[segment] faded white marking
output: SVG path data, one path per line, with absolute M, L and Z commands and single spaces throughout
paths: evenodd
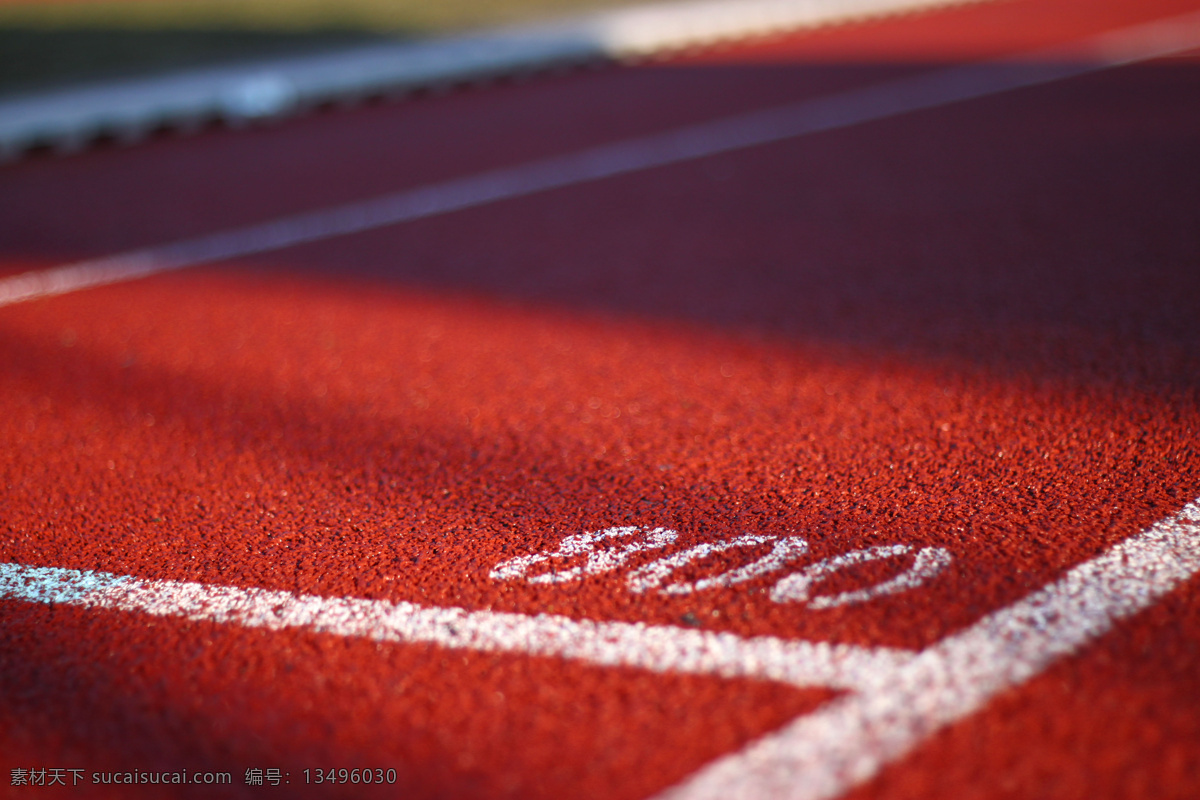
M 628 578 L 628 588 L 635 593 L 643 593 L 652 589 L 657 589 L 664 594 L 683 595 L 712 588 L 731 586 L 781 568 L 807 552 L 808 545 L 801 537 L 787 537 L 775 543 L 770 553 L 748 565 L 690 583 L 677 583 L 662 585 L 668 576 L 679 568 L 710 555 L 737 548 L 749 547 L 774 541 L 779 537 L 771 536 L 746 535 L 722 542 L 703 543 L 683 552 L 664 557 L 631 573 Z
M 827 596 L 811 597 L 813 587 L 842 569 L 872 561 L 894 558 L 911 552 L 913 547 L 906 545 L 895 545 L 869 548 L 838 555 L 809 566 L 797 573 L 780 580 L 771 591 L 771 599 L 777 602 L 806 602 L 810 608 L 823 609 L 865 602 L 878 597 L 918 588 L 939 574 L 952 560 L 950 553 L 942 548 L 924 548 L 917 552 L 911 567 L 893 578 L 865 588 Z
M 488 576 L 493 579 L 508 580 L 524 578 L 530 583 L 563 583 L 577 580 L 585 575 L 598 575 L 618 568 L 634 553 L 665 547 L 675 541 L 678 535 L 675 531 L 662 528 L 609 527 L 601 531 L 566 536 L 555 551 L 517 557 L 498 564 Z M 607 540 L 620 539 L 641 534 L 643 538 L 619 548 L 597 549 L 597 545 Z M 585 563 L 565 570 L 554 569 L 554 559 L 574 559 L 586 554 L 588 558 Z M 530 577 L 527 573 L 534 565 L 550 562 L 550 571 Z
M 717 760 L 659 796 L 657 800 L 828 800 L 875 776 L 883 766 L 904 756 L 937 730 L 983 708 L 991 698 L 1034 677 L 1058 659 L 1074 653 L 1119 622 L 1149 607 L 1200 571 L 1200 501 L 1195 501 L 1173 516 L 1113 546 L 1102 555 L 1073 568 L 1054 583 L 929 648 L 894 672 L 877 672 L 878 682 L 837 700 L 732 754 Z
M 1200 12 L 1187 15 L 1109 33 L 1072 46 L 1030 53 L 1014 58 L 940 70 L 759 112 L 741 115 L 409 190 L 369 200 L 301 214 L 166 245 L 0 279 L 0 306 L 222 260 L 237 258 L 438 215 L 802 136 L 846 127 L 1064 79 L 1130 63 L 1171 55 L 1200 47 Z
M 858 689 L 874 685 L 882 674 L 891 674 L 915 655 L 909 651 L 787 640 L 767 636 L 748 638 L 733 634 L 635 623 L 576 620 L 563 617 L 421 606 L 408 603 L 297 595 L 286 592 L 170 581 L 153 581 L 105 573 L 0 563 L 0 597 L 34 602 L 67 604 L 272 629 L 298 628 L 318 633 L 369 638 L 384 642 L 425 643 L 450 648 L 573 659 L 600 666 L 634 667 L 661 673 L 685 673 L 778 681 L 798 686 Z

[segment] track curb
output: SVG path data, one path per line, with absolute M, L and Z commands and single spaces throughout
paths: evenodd
M 158 76 L 59 89 L 0 100 L 0 160 L 13 159 L 34 148 L 47 147 L 59 152 L 75 152 L 102 138 L 133 143 L 161 129 L 190 130 L 215 121 L 236 125 L 287 116 L 332 103 L 347 103 L 597 62 L 643 58 L 721 42 L 872 17 L 982 1 L 978 0 L 695 0 L 641 6 L 544 23 L 504 28 L 423 42 L 361 46 L 336 52 L 181 71 Z

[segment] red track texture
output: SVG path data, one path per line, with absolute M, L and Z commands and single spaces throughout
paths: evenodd
M 318 595 L 679 626 L 783 638 L 920 649 L 1023 597 L 1200 496 L 1200 62 L 1182 57 L 1099 73 L 205 267 L 0 308 L 0 561 Z M 647 798 L 836 695 L 757 680 L 652 673 L 544 657 L 472 652 L 1 599 L 0 613 L 0 796 L 225 796 L 212 788 L 12 787 L 11 769 L 231 771 L 227 796 Z M 1032 50 L 1195 9 L 1194 1 L 1009 0 L 833 28 L 678 58 L 319 115 L 276 125 L 14 163 L 0 169 L 0 258 L 6 274 L 152 245 L 981 58 Z M 1200 582 L 1193 578 L 1157 605 L 926 741 L 846 796 L 858 799 L 1200 797 Z M 879 544 L 944 548 L 953 563 L 919 589 L 825 610 L 770 600 L 771 578 L 684 596 L 629 592 L 622 571 L 551 585 L 488 578 L 497 562 L 555 548 L 564 536 L 616 526 L 667 527 L 680 533 L 672 551 L 747 534 L 804 536 L 808 563 Z M 301 785 L 304 769 L 393 767 L 393 788 Z M 842 572 L 820 585 L 830 595 L 881 582 L 903 567 L 894 559 Z M 767 547 L 711 555 L 691 575 L 714 574 L 763 554 Z M 250 767 L 287 771 L 289 787 L 245 787 Z

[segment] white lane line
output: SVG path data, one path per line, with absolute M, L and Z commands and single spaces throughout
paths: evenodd
M 109 573 L 0 563 L 0 597 L 30 602 L 76 605 L 272 629 L 299 628 L 319 633 L 465 649 L 573 659 L 600 666 L 629 666 L 662 673 L 685 673 L 772 680 L 798 685 L 847 689 L 850 693 L 704 768 L 658 796 L 658 800 L 761 800 L 828 800 L 873 777 L 889 762 L 899 759 L 939 729 L 979 710 L 994 696 L 1024 682 L 1111 629 L 1115 623 L 1146 609 L 1200 571 L 1200 498 L 1176 514 L 1109 548 L 1105 553 L 1068 571 L 1062 578 L 917 654 L 906 651 L 734 635 L 636 623 L 601 622 L 344 598 L 331 598 L 185 582 L 143 580 Z
M 0 306 L 221 260 L 237 258 L 410 221 L 811 134 L 833 130 L 1183 52 L 1200 47 L 1200 12 L 1107 33 L 1067 48 L 1057 48 L 1002 60 L 946 69 L 762 111 L 722 119 L 396 193 L 159 246 L 0 279 Z
M 442 647 L 572 659 L 595 665 L 633 667 L 661 673 L 684 673 L 778 681 L 799 686 L 860 690 L 895 672 L 916 655 L 908 651 L 786 640 L 770 637 L 743 638 L 733 634 L 633 623 L 574 620 L 563 617 L 421 606 L 405 603 L 298 595 L 285 592 L 169 581 L 152 581 L 107 573 L 0 563 L 0 598 L 55 604 L 68 604 L 272 629 L 299 628 L 332 635 L 362 637 L 387 642 L 435 644 Z
M 764 800 L 817 800 L 833 798 L 876 775 L 886 764 L 899 759 L 939 729 L 980 710 L 996 694 L 1019 685 L 1112 628 L 1115 623 L 1147 608 L 1200 571 L 1200 503 L 1198 499 L 1175 515 L 1118 544 L 1100 556 L 1068 571 L 1061 579 L 926 650 L 875 685 L 839 699 L 695 773 L 682 784 L 659 795 L 658 800 Z

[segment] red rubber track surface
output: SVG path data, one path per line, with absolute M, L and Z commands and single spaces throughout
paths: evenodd
M 1200 496 L 1200 61 L 1182 57 L 1109 71 L 178 273 L 0 308 L 0 561 L 321 595 L 676 625 L 755 635 L 920 649 L 1011 603 Z M 829 699 L 831 691 L 483 653 L 0 600 L 0 792 L 15 796 L 214 796 L 213 789 L 114 791 L 6 786 L 13 767 L 233 771 L 229 796 L 397 796 L 397 789 L 297 786 L 304 768 L 394 767 L 402 797 L 646 797 Z M 196 135 L 0 167 L 0 268 L 6 275 L 215 231 L 985 57 L 1033 50 L 1196 9 L 1194 1 L 1009 0 L 792 35 L 674 59 L 311 116 L 268 127 Z M 848 797 L 1200 797 L 1200 583 L 1195 578 L 1158 605 L 932 738 Z M 815 561 L 854 549 L 899 543 L 948 549 L 953 565 L 921 589 L 826 611 L 771 602 L 767 582 L 688 596 L 629 593 L 619 573 L 546 586 L 488 578 L 499 561 L 556 547 L 564 536 L 622 524 L 677 529 L 679 549 L 744 534 L 803 535 Z M 887 562 L 833 576 L 821 590 L 832 594 L 889 577 Z M 246 767 L 284 769 L 291 787 L 244 787 Z M 752 557 L 739 550 L 700 564 L 708 572 Z

